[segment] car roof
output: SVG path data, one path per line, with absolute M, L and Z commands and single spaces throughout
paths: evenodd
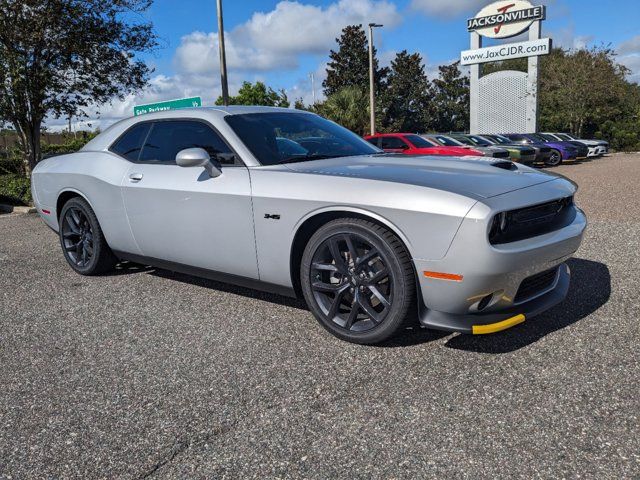
M 244 114 L 265 113 L 300 113 L 313 115 L 313 113 L 307 111 L 281 107 L 255 106 L 247 106 L 234 105 L 230 106 L 198 107 L 159 111 L 136 116 L 131 116 L 120 120 L 111 125 L 95 138 L 86 144 L 82 150 L 105 150 L 124 131 L 137 123 L 158 120 L 204 118 L 217 123 L 227 116 Z

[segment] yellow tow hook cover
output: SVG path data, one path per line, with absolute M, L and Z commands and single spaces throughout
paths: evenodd
M 525 317 L 522 313 L 518 315 L 499 322 L 490 324 L 482 325 L 472 325 L 472 333 L 475 335 L 489 334 L 499 332 L 508 329 L 525 321 Z

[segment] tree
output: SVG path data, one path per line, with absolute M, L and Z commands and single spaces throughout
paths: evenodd
M 244 81 L 240 89 L 237 96 L 233 96 L 229 98 L 229 104 L 234 105 L 257 105 L 283 107 L 288 108 L 290 103 L 284 90 L 274 91 L 271 87 L 267 87 L 264 83 L 259 81 L 254 84 Z M 216 101 L 216 105 L 222 105 L 223 101 L 222 97 L 218 97 Z
M 340 37 L 336 39 L 338 46 L 338 51 L 331 50 L 329 55 L 331 60 L 326 67 L 327 77 L 323 82 L 324 92 L 327 97 L 348 86 L 355 86 L 367 92 L 369 91 L 369 61 L 368 42 L 362 25 L 351 25 L 344 28 Z M 384 89 L 384 82 L 389 70 L 385 68 L 379 68 L 375 47 L 374 49 L 374 74 L 376 90 L 380 94 Z
M 588 130 L 592 134 L 604 121 L 623 118 L 629 114 L 625 76 L 629 70 L 615 62 L 615 54 L 610 48 L 582 49 L 570 52 L 560 49 L 556 49 L 542 61 L 542 74 L 540 80 L 540 105 L 539 109 L 540 125 L 546 130 L 567 130 L 581 138 Z
M 418 53 L 409 54 L 405 50 L 397 54 L 391 65 L 391 71 L 388 77 L 388 85 L 381 101 L 384 110 L 382 124 L 384 130 L 399 132 L 425 132 L 432 123 L 432 108 L 431 99 L 433 95 L 432 86 L 425 73 L 422 58 Z
M 369 98 L 367 92 L 356 86 L 347 86 L 329 96 L 328 96 L 325 102 L 314 105 L 312 110 L 325 117 L 332 120 L 350 130 L 360 135 L 364 135 L 368 133 L 369 127 Z
M 439 67 L 439 77 L 433 81 L 434 92 L 433 96 L 434 108 L 434 130 L 442 132 L 461 131 L 467 131 L 469 128 L 469 110 L 470 106 L 469 85 L 469 78 L 461 74 L 459 67 L 459 61 L 449 65 L 444 65 Z
M 6 118 L 18 132 L 25 155 L 25 170 L 28 175 L 41 157 L 40 134 L 43 121 L 48 116 L 56 117 L 85 116 L 84 108 L 102 104 L 116 97 L 121 98 L 130 93 L 138 91 L 147 83 L 151 71 L 136 55 L 153 49 L 158 45 L 151 23 L 140 20 L 153 0 L 0 0 L 0 117 Z

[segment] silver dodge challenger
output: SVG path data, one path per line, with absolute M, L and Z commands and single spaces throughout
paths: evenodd
M 369 344 L 385 341 L 408 322 L 418 320 L 424 327 L 473 334 L 493 333 L 517 325 L 562 301 L 568 292 L 570 270 L 564 262 L 578 249 L 586 226 L 585 214 L 574 204 L 576 185 L 564 178 L 500 159 L 435 157 L 387 154 L 337 124 L 309 112 L 265 107 L 220 107 L 159 112 L 123 120 L 104 131 L 77 153 L 50 158 L 39 163 L 32 173 L 33 200 L 42 219 L 58 234 L 64 257 L 73 270 L 82 275 L 97 275 L 111 270 L 118 262 L 129 261 L 302 298 L 321 325 L 334 335 L 350 342 Z

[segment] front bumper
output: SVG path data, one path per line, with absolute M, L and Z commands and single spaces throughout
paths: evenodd
M 568 267 L 564 264 L 580 246 L 587 223 L 583 212 L 576 208 L 576 216 L 570 224 L 558 230 L 534 237 L 501 245 L 490 245 L 487 235 L 487 222 L 495 213 L 562 197 L 574 193 L 570 189 L 560 188 L 554 191 L 551 186 L 557 182 L 546 184 L 495 197 L 475 206 L 463 221 L 445 257 L 439 260 L 426 260 L 414 259 L 414 264 L 419 277 L 419 288 L 422 298 L 420 313 L 420 320 L 423 325 L 434 329 L 473 333 L 473 326 L 494 324 L 521 315 L 530 318 L 560 302 L 566 296 L 570 275 Z M 518 292 L 524 280 L 551 269 L 556 269 L 557 275 L 553 283 L 534 294 L 517 299 Z M 444 272 L 462 277 L 459 281 L 446 280 L 430 277 L 428 272 Z
M 538 149 L 538 151 L 535 156 L 535 163 L 546 163 L 550 158 L 553 152 L 549 149 L 548 151 L 544 152 Z
M 498 312 L 484 312 L 472 314 L 453 314 L 422 308 L 420 310 L 419 320 L 422 325 L 429 328 L 446 331 L 452 331 L 470 334 L 480 334 L 495 333 L 517 325 L 545 311 L 563 301 L 568 293 L 570 281 L 570 268 L 564 263 L 559 267 L 556 279 L 552 287 L 524 303 L 515 304 Z

